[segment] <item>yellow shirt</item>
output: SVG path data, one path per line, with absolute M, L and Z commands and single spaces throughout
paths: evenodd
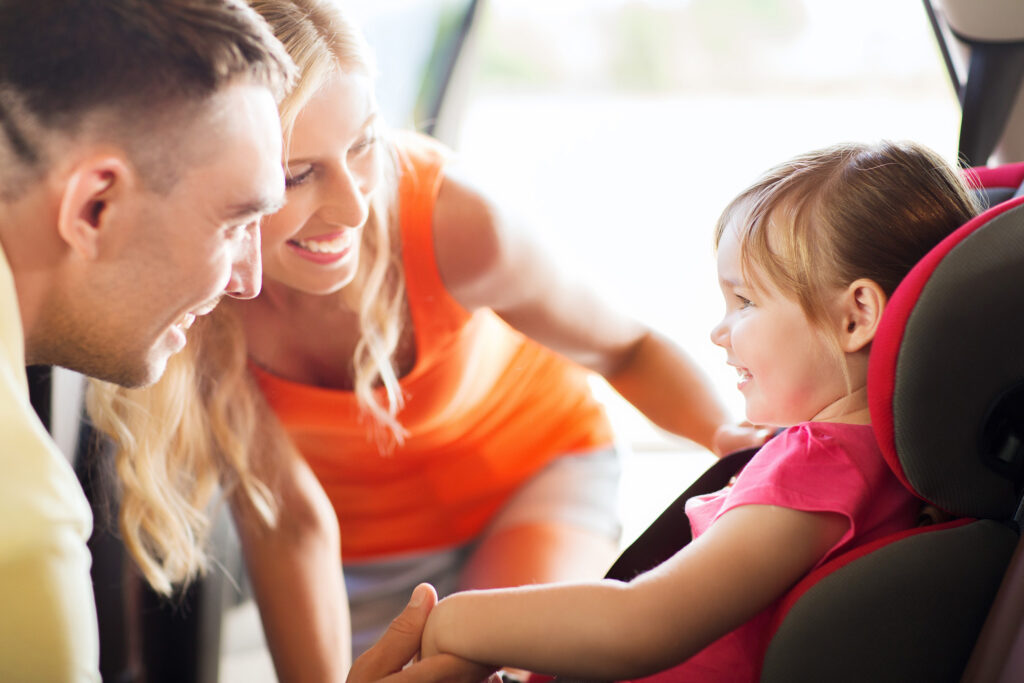
M 91 510 L 70 464 L 55 445 L 31 407 L 25 368 L 23 332 L 12 272 L 0 248 L 0 681 L 37 682 L 100 681 L 97 619 L 89 571 L 91 559 L 86 543 L 92 528 Z

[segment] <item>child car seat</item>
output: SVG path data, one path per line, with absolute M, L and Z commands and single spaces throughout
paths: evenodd
M 762 669 L 762 682 L 835 681 L 955 681 L 961 678 L 1020 537 L 1018 523 L 1024 460 L 1024 196 L 1014 197 L 1024 178 L 1024 164 L 969 172 L 981 195 L 1000 202 L 957 230 L 928 254 L 893 293 L 874 342 L 869 366 L 868 393 L 874 430 L 889 465 L 904 484 L 921 499 L 953 516 L 953 521 L 911 529 L 848 552 L 811 573 L 789 592 L 778 611 Z M 718 461 L 623 553 L 606 576 L 627 581 L 666 559 L 689 541 L 689 526 L 682 509 L 686 498 L 720 488 L 753 454 L 746 450 Z M 1018 600 L 1005 618 L 1013 635 L 992 624 L 985 629 L 999 634 L 986 659 L 1003 662 L 1024 617 L 1024 605 Z M 1024 589 L 1024 554 L 1021 550 L 1019 585 L 1002 588 L 1020 598 Z

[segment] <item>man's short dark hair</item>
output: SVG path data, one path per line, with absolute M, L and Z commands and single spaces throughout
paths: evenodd
M 52 131 L 73 134 L 82 120 L 95 111 L 113 111 L 126 126 L 137 129 L 182 106 L 201 102 L 231 82 L 243 80 L 270 88 L 279 97 L 287 90 L 295 73 L 293 64 L 262 18 L 239 0 L 0 0 L 0 152 L 6 146 L 8 160 L 25 170 L 46 165 L 39 138 Z

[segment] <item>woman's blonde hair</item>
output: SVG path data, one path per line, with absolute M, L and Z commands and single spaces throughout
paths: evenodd
M 112 437 L 117 447 L 116 468 L 121 488 L 119 523 L 124 542 L 153 587 L 166 595 L 175 583 L 188 581 L 206 569 L 207 559 L 204 549 L 210 523 L 207 509 L 218 485 L 242 503 L 251 505 L 268 524 L 276 523 L 276 505 L 270 488 L 258 477 L 262 459 L 290 457 L 296 452 L 268 407 L 248 371 L 246 342 L 237 306 L 221 306 L 191 329 L 186 350 L 171 358 L 163 378 L 151 387 L 131 390 L 92 380 L 87 404 L 95 426 Z M 353 391 L 383 448 L 401 440 L 404 432 L 396 416 L 402 407 L 402 396 L 392 359 L 403 329 L 405 297 L 395 211 L 397 187 L 397 154 L 380 130 L 383 176 L 370 200 L 369 216 L 363 232 L 360 263 L 353 283 L 337 295 L 358 312 L 361 335 L 353 356 Z M 335 71 L 373 76 L 373 59 L 360 33 L 332 0 L 251 0 L 250 5 L 267 20 L 297 66 L 300 74 L 296 86 L 279 104 L 286 151 L 297 114 Z M 346 291 L 358 292 L 358 301 L 353 301 Z
M 959 172 L 936 153 L 916 143 L 884 141 L 876 144 L 841 144 L 802 155 L 773 168 L 735 198 L 722 213 L 715 230 L 716 247 L 726 229 L 735 230 L 741 249 L 743 276 L 756 285 L 770 284 L 798 302 L 812 323 L 827 327 L 829 295 L 861 278 L 871 279 L 889 296 L 912 267 L 941 240 L 980 211 L 978 205 Z

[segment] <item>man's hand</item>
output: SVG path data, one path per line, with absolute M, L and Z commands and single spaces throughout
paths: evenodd
M 487 680 L 494 670 L 445 654 L 426 658 L 404 669 L 402 668 L 419 652 L 422 633 L 430 611 L 437 602 L 436 591 L 428 584 L 421 584 L 414 590 L 410 602 L 399 616 L 395 618 L 379 641 L 355 661 L 347 679 L 347 683 L 369 683 L 379 681 L 383 683 L 473 683 Z

